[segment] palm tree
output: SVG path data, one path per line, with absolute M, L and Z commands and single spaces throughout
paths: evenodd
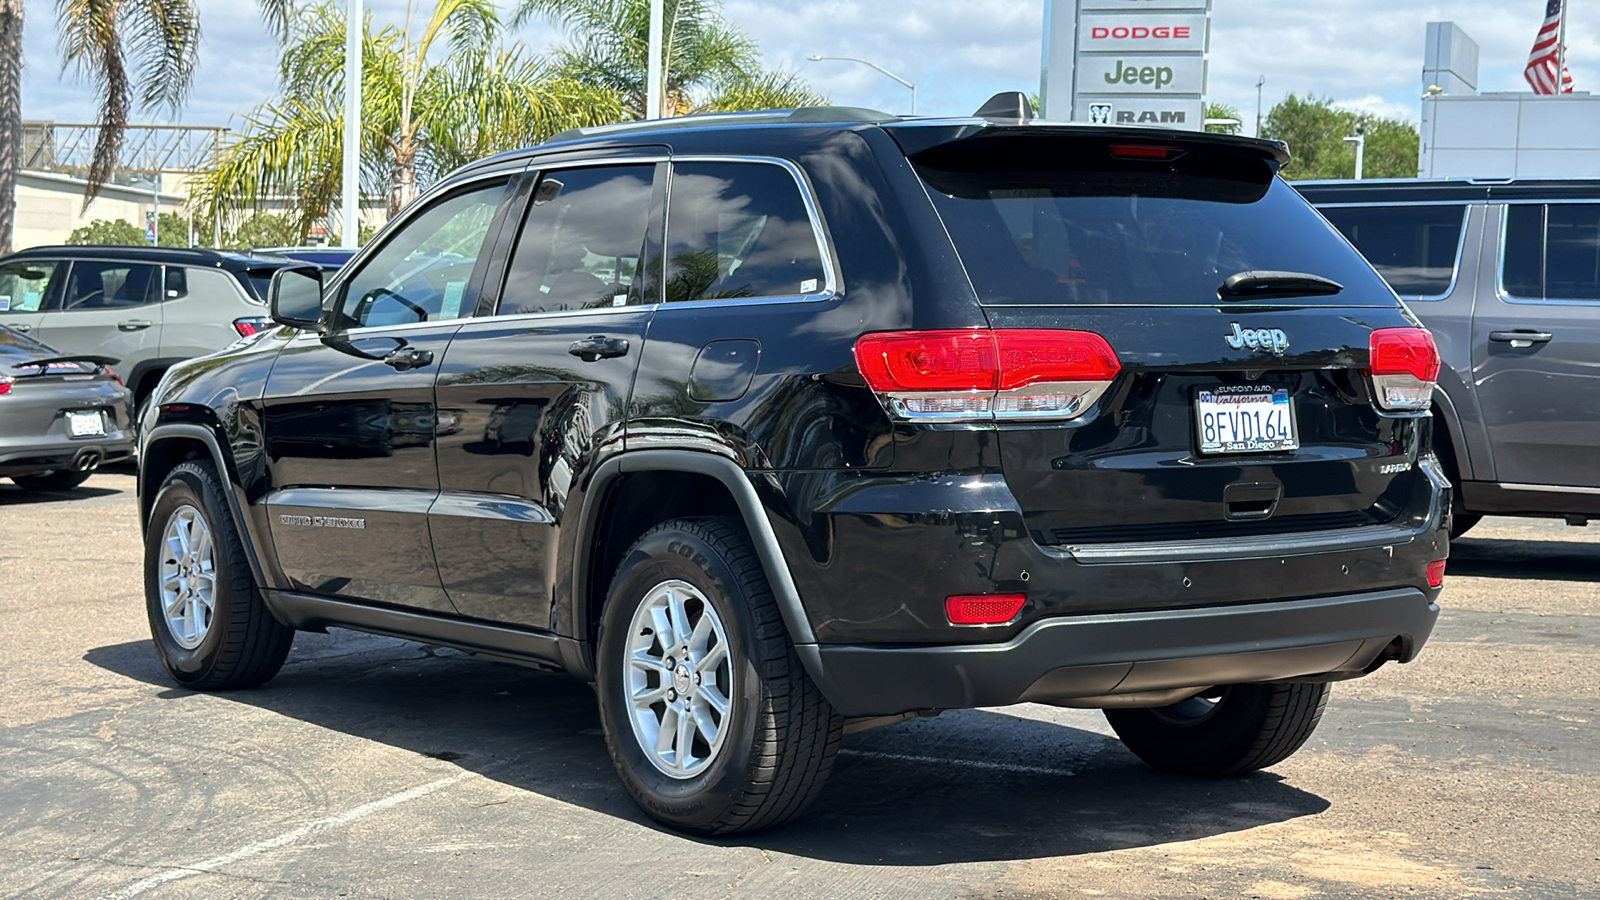
M 665 0 L 663 47 L 664 110 L 666 114 L 820 105 L 827 100 L 814 92 L 795 74 L 762 71 L 756 42 L 719 16 L 720 0 Z M 649 18 L 649 0 L 519 0 L 516 23 L 537 15 L 549 18 L 568 28 L 569 43 L 554 54 L 557 71 L 578 82 L 610 91 L 622 97 L 632 118 L 645 116 Z
M 110 176 L 120 155 L 124 132 L 136 96 L 141 109 L 179 108 L 190 89 L 200 36 L 199 16 L 192 0 L 56 0 L 63 63 L 94 84 L 100 108 L 98 136 L 87 180 L 85 208 Z M 0 0 L 0 252 L 10 252 L 13 237 L 16 176 L 21 164 L 20 72 L 22 63 L 23 0 Z M 257 0 L 271 29 L 281 36 L 286 28 L 294 0 Z
M 518 45 L 499 44 L 500 23 L 493 0 L 440 0 L 418 36 L 410 26 L 374 29 L 369 16 L 363 41 L 362 127 L 361 150 L 364 181 L 384 184 L 391 216 L 415 198 L 420 183 L 488 153 L 534 143 L 565 128 L 611 122 L 623 117 L 620 102 L 612 95 L 552 74 L 543 61 Z M 214 215 L 231 215 L 254 207 L 269 195 L 293 198 L 302 234 L 331 207 L 340 185 L 343 120 L 344 16 L 334 4 L 324 3 L 305 9 L 295 18 L 280 70 L 282 96 L 246 116 L 247 126 L 221 153 L 214 168 L 199 178 L 195 198 Z

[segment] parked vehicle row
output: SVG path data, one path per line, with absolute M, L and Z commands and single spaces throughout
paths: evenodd
M 580 131 L 468 166 L 436 185 L 330 279 L 315 265 L 278 271 L 270 294 L 276 327 L 219 354 L 174 366 L 142 419 L 140 488 L 149 619 L 158 654 L 173 679 L 198 690 L 260 685 L 279 670 L 297 629 L 352 628 L 559 668 L 596 685 L 607 746 L 624 786 L 650 816 L 685 831 L 718 835 L 778 824 L 801 812 L 824 783 L 843 731 L 948 709 L 1030 701 L 1101 709 L 1132 751 L 1167 771 L 1214 776 L 1269 766 L 1295 752 L 1314 730 L 1333 682 L 1413 659 L 1432 632 L 1448 549 L 1449 487 L 1430 452 L 1432 390 L 1440 362 L 1432 340 L 1367 263 L 1279 177 L 1283 145 L 1225 135 L 1028 123 L 1026 97 L 1002 94 L 971 119 L 905 119 L 853 109 L 816 109 L 678 119 Z
M 258 258 L 210 250 L 106 246 L 33 247 L 0 259 L 0 324 L 27 335 L 65 354 L 92 354 L 119 360 L 112 368 L 142 405 L 168 368 L 185 359 L 207 355 L 270 325 L 263 300 L 273 272 L 290 263 L 283 258 Z
M 1434 335 L 1444 364 L 1434 398 L 1435 446 L 1455 487 L 1455 534 L 1460 534 L 1485 515 L 1557 516 L 1579 525 L 1600 514 L 1600 374 L 1600 181 L 1538 181 L 1482 182 L 1430 181 L 1296 183 L 1296 187 L 1367 257 Z

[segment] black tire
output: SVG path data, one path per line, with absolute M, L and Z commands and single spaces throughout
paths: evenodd
M 294 630 L 278 622 L 267 608 L 257 588 L 214 467 L 209 462 L 186 462 L 176 467 L 165 479 L 153 503 L 145 539 L 145 588 L 148 619 L 157 654 L 171 677 L 184 687 L 200 690 L 224 690 L 257 686 L 277 675 L 293 642 Z M 210 531 L 215 578 L 209 626 L 194 647 L 185 647 L 167 621 L 163 604 L 161 565 L 174 560 L 164 536 L 175 515 L 187 509 L 202 517 Z
M 733 518 L 702 518 L 667 521 L 643 535 L 626 554 L 611 584 L 600 626 L 597 688 L 602 722 L 610 756 L 626 789 L 646 814 L 669 827 L 701 835 L 723 835 L 776 826 L 798 816 L 818 795 L 836 757 L 844 723 L 803 670 L 743 524 Z M 634 732 L 625 663 L 635 612 L 663 583 L 685 581 L 714 609 L 726 632 L 731 697 L 721 727 L 728 730 L 719 749 L 706 754 L 705 769 L 687 778 L 667 774 L 649 759 Z
M 1156 709 L 1105 709 L 1107 720 L 1129 750 L 1157 769 L 1184 775 L 1208 777 L 1227 776 L 1265 768 L 1288 758 L 1306 742 L 1320 720 L 1330 692 L 1328 683 L 1234 684 L 1205 692 L 1202 696 Z
M 12 476 L 12 481 L 20 488 L 31 491 L 44 492 L 60 492 L 70 490 L 79 486 L 89 478 L 91 473 L 87 471 L 65 470 L 55 470 L 44 474 L 19 476 Z

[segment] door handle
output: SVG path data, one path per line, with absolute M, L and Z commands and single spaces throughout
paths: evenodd
M 128 332 L 141 330 L 152 326 L 153 322 L 146 320 L 128 320 L 121 322 L 118 326 L 119 330 Z
M 596 335 L 572 343 L 569 347 L 568 352 L 586 362 L 593 362 L 603 358 L 615 358 L 628 354 L 629 342 L 625 339 Z
M 401 347 L 392 351 L 383 357 L 383 362 L 399 371 L 405 371 L 426 366 L 432 362 L 433 356 L 432 352 L 427 350 L 413 347 Z
M 12 330 L 23 333 L 31 331 L 33 326 L 28 324 L 17 324 L 9 326 Z
M 1528 330 L 1514 330 L 1510 331 L 1492 331 L 1489 336 L 1491 341 L 1508 343 L 1514 348 L 1527 348 L 1539 343 L 1545 343 L 1552 340 L 1553 334 L 1546 332 L 1539 332 Z

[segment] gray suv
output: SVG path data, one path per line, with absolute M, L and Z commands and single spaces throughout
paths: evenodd
M 245 256 L 209 250 L 107 246 L 50 246 L 32 248 L 0 259 L 0 323 L 67 354 L 90 354 L 118 359 L 113 369 L 141 405 L 170 366 L 182 360 L 215 352 L 270 325 L 262 298 L 273 273 L 289 261 Z
M 1296 187 L 1361 251 L 1434 334 L 1443 363 L 1434 397 L 1435 445 L 1456 486 L 1455 535 L 1464 532 L 1486 514 L 1564 517 L 1577 526 L 1600 514 L 1600 181 L 1403 181 L 1298 183 Z

